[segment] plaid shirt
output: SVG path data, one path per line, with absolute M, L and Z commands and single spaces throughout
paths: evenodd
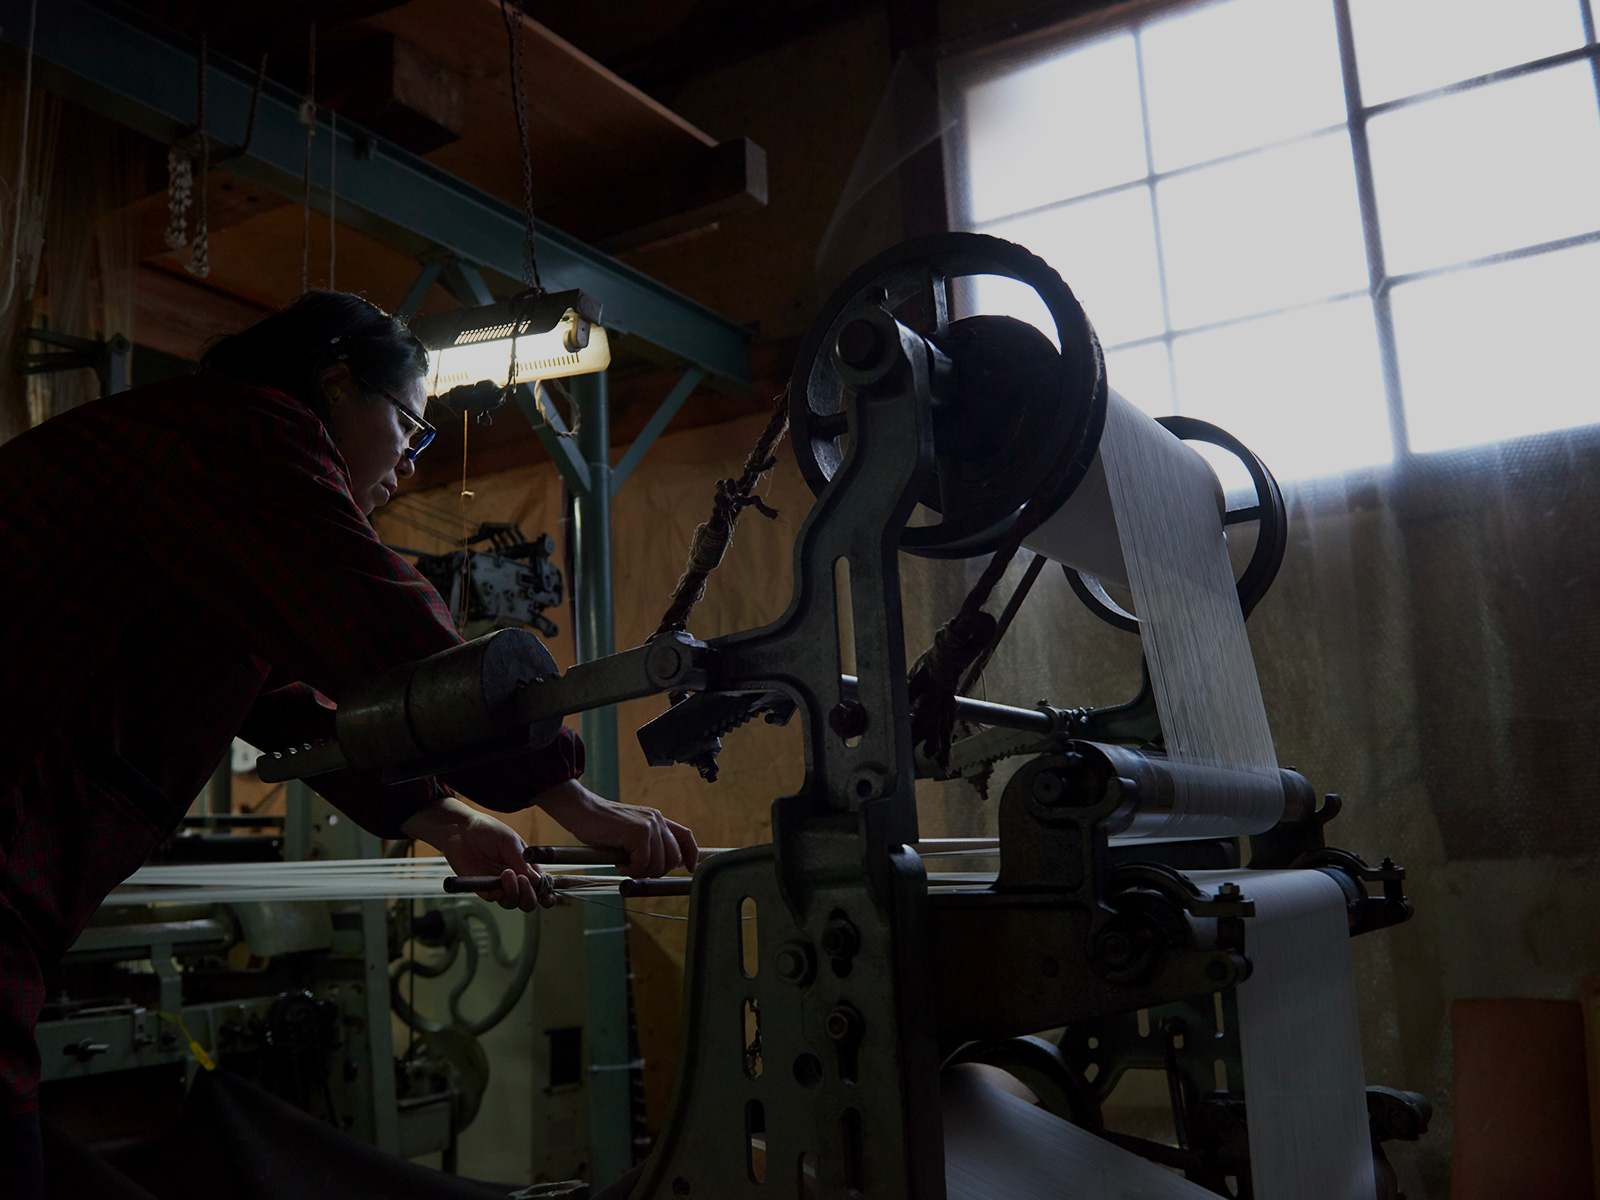
M 201 375 L 124 392 L 65 413 L 0 446 L 0 682 L 7 714 L 0 735 L 0 1112 L 26 1112 L 37 1104 L 38 1061 L 32 1034 L 43 999 L 43 972 L 60 959 L 108 891 L 139 866 L 176 824 L 238 735 L 266 748 L 328 735 L 335 700 L 380 671 L 460 642 L 434 588 L 379 540 L 351 496 L 346 466 L 319 419 L 304 405 L 274 390 Z M 503 811 L 525 808 L 541 790 L 582 773 L 582 743 L 565 730 L 547 751 L 473 771 L 470 792 L 478 802 Z M 346 772 L 318 777 L 317 788 L 365 828 L 393 838 L 408 815 L 451 792 L 436 779 L 391 788 Z

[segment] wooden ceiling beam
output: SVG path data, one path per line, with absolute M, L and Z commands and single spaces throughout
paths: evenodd
M 735 214 L 767 205 L 767 168 L 765 151 L 747 138 L 740 138 L 672 161 L 546 207 L 541 214 L 545 220 L 608 253 L 618 254 L 657 245 L 688 233 L 714 229 L 718 221 Z
M 175 357 L 196 361 L 206 343 L 214 337 L 236 332 L 260 320 L 271 310 L 201 283 L 183 274 L 146 263 L 135 269 L 133 281 L 134 322 L 130 340 Z

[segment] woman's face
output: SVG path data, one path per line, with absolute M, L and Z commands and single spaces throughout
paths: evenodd
M 321 380 L 330 418 L 330 433 L 350 472 L 351 493 L 364 515 L 390 500 L 398 488 L 399 480 L 415 473 L 415 466 L 405 453 L 416 427 L 397 409 L 401 408 L 420 420 L 426 406 L 426 392 L 422 377 L 415 378 L 408 386 L 389 395 L 375 391 L 364 393 L 351 377 L 347 366 L 341 363 L 328 368 Z

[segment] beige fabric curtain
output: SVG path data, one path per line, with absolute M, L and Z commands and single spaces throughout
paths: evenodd
M 23 354 L 43 347 L 25 345 L 23 330 L 39 326 L 81 337 L 133 336 L 133 283 L 137 231 L 130 205 L 142 194 L 143 166 L 138 139 L 114 123 L 74 107 L 35 87 L 30 107 L 26 177 L 18 188 L 15 178 L 22 131 L 23 85 L 13 76 L 0 76 L 0 178 L 5 181 L 3 223 L 7 269 L 14 258 L 17 272 L 8 303 L 0 308 L 0 361 L 6 364 L 0 384 L 0 440 L 100 394 L 95 373 L 79 370 L 23 378 L 16 373 Z M 21 234 L 10 247 L 14 205 L 22 205 Z M 0 278 L 0 299 L 7 295 Z

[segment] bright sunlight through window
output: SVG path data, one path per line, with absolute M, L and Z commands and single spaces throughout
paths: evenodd
M 1600 377 L 1589 361 L 1600 334 L 1600 54 L 1590 0 L 1220 0 L 1145 17 L 1007 58 L 961 63 L 948 74 L 962 120 L 950 163 L 955 225 L 1020 242 L 1054 265 L 1081 299 L 1105 346 L 1111 386 L 1153 414 L 1179 412 L 1212 421 L 1243 437 L 1285 479 L 1325 476 L 1394 460 L 1600 422 Z M 1044 308 L 1026 287 L 988 277 L 975 281 L 970 297 L 981 311 L 1010 313 L 1051 331 Z

